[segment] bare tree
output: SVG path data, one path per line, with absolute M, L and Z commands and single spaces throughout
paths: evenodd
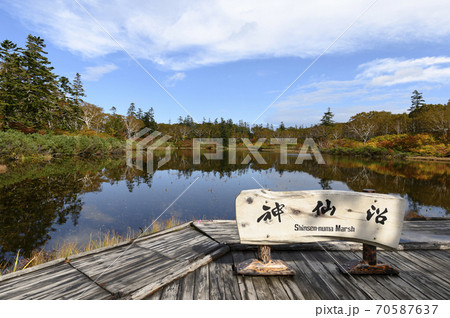
M 364 144 L 372 137 L 376 129 L 376 124 L 374 121 L 374 116 L 373 112 L 365 113 L 367 112 L 363 112 L 357 114 L 350 118 L 348 126 L 350 130 L 354 133 L 362 140 Z
M 103 118 L 104 114 L 102 108 L 90 103 L 83 102 L 81 108 L 82 110 L 80 119 L 84 122 L 85 127 L 89 130 L 94 129 L 98 129 L 100 123 Z
M 429 111 L 429 119 L 427 120 L 429 123 L 429 127 L 432 131 L 436 131 L 445 134 L 449 131 L 450 127 L 450 107 L 448 106 L 443 106 Z
M 126 132 L 128 138 L 130 138 L 144 126 L 143 122 L 132 115 L 127 115 L 129 116 L 124 117 L 124 125 Z

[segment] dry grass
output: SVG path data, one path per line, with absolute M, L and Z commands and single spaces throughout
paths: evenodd
M 36 250 L 31 253 L 30 257 L 22 257 L 19 250 L 14 260 L 7 262 L 0 263 L 0 276 L 6 274 L 41 264 L 60 258 L 68 258 L 69 256 L 94 250 L 99 248 L 111 246 L 119 243 L 132 240 L 136 238 L 155 233 L 181 224 L 182 222 L 173 218 L 160 222 L 156 221 L 150 226 L 145 228 L 145 230 L 141 228 L 139 233 L 137 233 L 130 231 L 125 235 L 120 235 L 111 230 L 103 233 L 99 233 L 96 238 L 93 238 L 91 233 L 90 242 L 81 246 L 74 242 L 64 242 L 50 251 L 43 250 Z

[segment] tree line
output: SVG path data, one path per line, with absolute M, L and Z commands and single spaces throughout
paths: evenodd
M 157 130 L 172 137 L 171 141 L 182 144 L 194 138 L 248 138 L 252 139 L 280 137 L 297 138 L 313 137 L 320 141 L 335 140 L 345 138 L 355 139 L 365 143 L 372 137 L 381 135 L 429 133 L 447 137 L 450 126 L 450 101 L 446 104 L 426 104 L 421 93 L 416 90 L 411 95 L 411 106 L 406 113 L 394 114 L 388 111 L 379 111 L 361 112 L 351 117 L 349 121 L 344 123 L 336 123 L 330 108 L 325 112 L 320 122 L 309 127 L 299 126 L 287 127 L 282 121 L 276 128 L 269 124 L 252 125 L 242 120 L 234 123 L 232 119 L 217 118 L 212 120 L 203 118 L 202 122 L 195 122 L 189 115 L 184 117 L 180 116 L 176 123 L 156 123 L 154 109 L 143 110 L 131 102 L 126 115 L 118 115 L 114 106 L 106 113 L 103 108 L 85 101 L 85 94 L 80 74 L 76 74 L 75 78 L 71 81 L 66 77 L 56 75 L 50 62 L 46 56 L 44 39 L 29 34 L 24 49 L 5 39 L 0 46 L 0 130 L 17 129 L 27 132 L 56 132 L 65 131 L 96 134 L 105 134 L 123 139 L 131 137 L 142 128 L 146 127 L 153 131 Z

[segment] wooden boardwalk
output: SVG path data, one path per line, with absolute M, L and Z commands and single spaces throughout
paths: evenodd
M 401 271 L 399 276 L 345 276 L 338 271 L 338 264 L 361 258 L 361 244 L 349 242 L 326 242 L 278 246 L 272 253 L 273 258 L 283 259 L 297 270 L 294 277 L 245 277 L 233 275 L 232 265 L 255 256 L 255 248 L 240 244 L 235 221 L 188 222 L 178 227 L 128 242 L 52 262 L 0 277 L 0 299 L 450 299 L 450 221 L 417 221 L 405 222 L 399 251 L 378 251 L 379 260 L 389 263 Z

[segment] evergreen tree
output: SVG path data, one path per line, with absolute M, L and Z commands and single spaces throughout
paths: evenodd
M 411 107 L 407 110 L 411 113 L 409 114 L 414 114 L 418 111 L 419 111 L 421 107 L 425 104 L 425 102 L 422 96 L 422 93 L 421 93 L 416 90 L 414 90 L 411 97 Z
M 74 101 L 77 106 L 80 106 L 83 101 L 82 97 L 86 97 L 85 93 L 81 79 L 81 75 L 78 73 L 76 73 L 76 75 L 73 81 L 72 90 L 72 94 L 74 98 Z
M 24 79 L 24 84 L 26 92 L 23 105 L 25 106 L 26 113 L 25 124 L 35 126 L 40 128 L 45 127 L 53 128 L 53 121 L 55 117 L 55 110 L 57 106 L 56 101 L 58 88 L 57 85 L 57 77 L 54 73 L 49 61 L 46 56 L 44 40 L 39 37 L 29 35 L 27 38 L 26 48 L 23 53 L 23 65 L 27 75 Z
M 189 127 L 192 127 L 194 124 L 193 118 L 189 115 L 187 115 L 183 121 L 183 125 L 184 124 Z
M 23 82 L 23 78 L 25 75 L 21 63 L 21 49 L 17 47 L 17 45 L 8 40 L 4 40 L 0 46 L 0 129 L 4 122 L 4 126 L 9 126 L 9 122 L 19 120 L 23 114 L 23 107 L 22 100 L 24 92 Z
M 141 120 L 143 119 L 143 110 L 140 108 L 138 108 L 138 110 L 136 114 L 136 117 Z
M 141 119 L 145 127 L 149 128 L 152 132 L 158 129 L 158 126 L 154 118 L 154 111 L 152 107 L 147 112 L 143 113 L 142 117 L 138 119 Z
M 60 92 L 59 99 L 56 120 L 58 121 L 56 125 L 59 128 L 66 129 L 70 129 L 72 125 L 70 125 L 72 121 L 77 121 L 79 118 L 73 118 L 72 103 L 72 91 L 69 79 L 63 76 L 59 78 L 58 84 Z
M 134 103 L 132 103 L 134 102 L 130 103 L 130 105 L 127 111 L 127 115 L 130 116 L 135 116 L 136 114 L 136 108 Z
M 329 126 L 333 125 L 334 121 L 333 120 L 334 115 L 331 111 L 329 107 L 328 110 L 328 111 L 324 113 L 324 114 L 321 120 L 321 125 L 328 126 Z
M 283 122 L 283 121 L 280 123 L 279 130 L 282 131 L 286 130 L 286 128 Z

